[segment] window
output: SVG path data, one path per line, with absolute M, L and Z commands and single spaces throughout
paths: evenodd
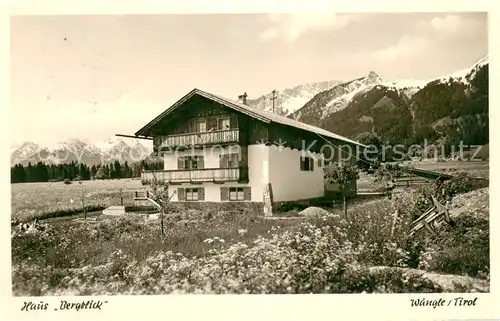
M 244 200 L 244 188 L 229 188 L 229 200 L 232 201 L 240 201 Z
M 220 191 L 221 193 L 221 201 L 251 201 L 252 199 L 251 192 L 251 188 L 249 187 L 221 187 Z
M 314 171 L 314 159 L 306 156 L 307 157 L 300 157 L 300 169 L 303 171 Z
M 207 130 L 206 121 L 204 120 L 200 120 L 202 121 L 197 121 L 195 124 L 196 128 L 195 126 L 196 132 L 206 132 Z
M 318 167 L 322 167 L 322 159 L 320 158 L 318 158 Z
M 235 153 L 231 154 L 228 154 L 220 155 L 220 168 L 237 168 L 239 164 L 239 154 Z
M 228 118 L 219 118 L 218 121 L 218 130 L 229 130 L 230 128 L 230 119 Z
M 178 201 L 204 201 L 205 199 L 205 189 L 202 187 L 198 187 L 196 188 L 179 188 L 177 189 L 177 193 Z
M 178 169 L 203 169 L 204 167 L 204 160 L 203 156 L 186 156 L 182 157 L 178 157 Z
M 186 188 L 185 191 L 185 200 L 188 201 L 197 201 L 199 198 L 198 188 Z

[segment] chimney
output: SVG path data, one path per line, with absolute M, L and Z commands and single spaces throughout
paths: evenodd
M 238 98 L 238 100 L 242 102 L 245 105 L 247 105 L 247 99 L 246 101 L 247 95 L 246 91 L 243 95 L 239 95 Z

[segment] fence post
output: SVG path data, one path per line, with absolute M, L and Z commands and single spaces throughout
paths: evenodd
M 164 206 L 162 206 L 162 209 L 160 213 L 161 219 L 161 234 L 163 238 L 164 235 Z
M 86 213 L 85 200 L 85 193 L 83 189 L 82 190 L 82 196 L 81 194 L 82 204 L 84 216 L 85 221 L 87 217 Z
M 399 210 L 398 211 L 397 209 L 393 215 L 393 219 L 391 229 L 391 236 L 395 235 L 394 234 L 395 229 L 397 222 L 397 221 L 399 217 Z

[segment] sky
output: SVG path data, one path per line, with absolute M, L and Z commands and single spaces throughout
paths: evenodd
M 326 12 L 306 14 L 233 14 L 85 16 L 17 16 L 11 18 L 11 104 L 10 108 L 11 142 L 14 146 L 28 140 L 47 146 L 71 138 L 80 138 L 95 142 L 117 134 L 132 134 L 191 90 L 197 88 L 234 99 L 245 91 L 250 98 L 313 81 L 336 80 L 349 80 L 367 75 L 370 71 L 374 71 L 387 81 L 406 79 L 424 80 L 442 76 L 468 67 L 488 53 L 487 13 L 377 13 L 338 14 Z

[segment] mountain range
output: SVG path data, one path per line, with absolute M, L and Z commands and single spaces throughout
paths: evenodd
M 25 142 L 11 151 L 11 165 L 20 164 L 26 165 L 31 162 L 33 164 L 41 161 L 47 164 L 59 164 L 75 162 L 81 162 L 90 166 L 102 163 L 109 163 L 117 160 L 123 163 L 126 161 L 131 164 L 142 160 L 150 156 L 152 152 L 152 147 L 133 139 L 126 140 L 114 137 L 95 143 L 82 139 L 71 139 L 60 142 L 55 146 L 48 147 L 39 145 L 33 142 Z
M 291 88 L 281 90 L 277 90 L 274 94 L 274 108 L 273 105 L 273 94 L 272 92 L 253 99 L 247 99 L 247 104 L 253 107 L 285 116 L 290 114 L 301 108 L 317 94 L 326 90 L 328 90 L 342 83 L 342 81 L 335 80 L 331 81 L 310 82 Z
M 425 140 L 457 145 L 460 140 L 465 144 L 484 144 L 488 142 L 488 55 L 467 68 L 446 76 L 424 81 L 409 80 L 393 82 L 385 82 L 375 71 L 370 71 L 366 76 L 348 81 L 337 80 L 305 83 L 296 87 L 275 91 L 274 112 L 367 143 L 375 137 L 379 140 L 390 143 L 419 144 Z M 136 140 L 113 137 L 99 142 L 92 142 L 82 139 L 71 139 L 59 143 L 55 146 L 41 146 L 33 142 L 25 142 L 11 149 L 11 164 L 26 164 L 41 161 L 52 164 L 81 161 L 90 165 L 117 160 L 132 163 L 151 155 L 153 144 Z M 250 106 L 273 112 L 273 92 L 256 98 L 250 98 L 246 100 Z
M 422 144 L 425 140 L 429 143 L 441 143 L 448 146 L 457 145 L 461 142 L 466 145 L 470 144 L 481 145 L 488 142 L 488 55 L 467 68 L 449 75 L 426 81 L 385 82 L 374 72 L 369 72 L 367 76 L 337 85 L 317 94 L 301 108 L 287 116 L 309 124 L 318 126 L 341 135 L 359 140 L 377 138 L 382 141 L 392 144 Z

